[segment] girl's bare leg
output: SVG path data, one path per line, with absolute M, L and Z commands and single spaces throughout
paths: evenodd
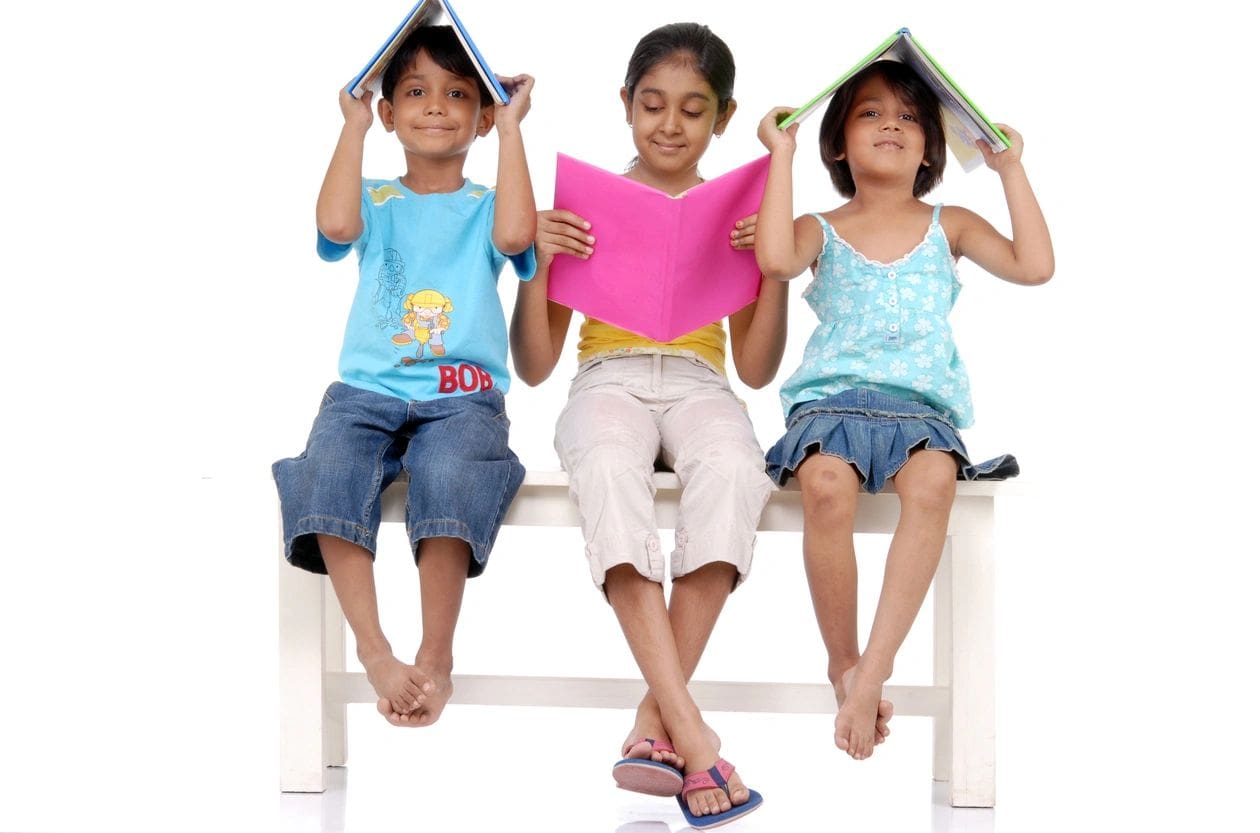
M 846 674 L 857 665 L 860 654 L 857 633 L 857 567 L 853 540 L 855 511 L 861 481 L 850 463 L 836 457 L 816 453 L 807 457 L 797 469 L 796 476 L 801 483 L 804 520 L 804 562 L 815 613 L 828 658 L 828 677 L 835 690 L 838 708 L 842 709 L 847 699 Z M 883 742 L 890 732 L 888 722 L 894 712 L 891 702 L 879 698 L 876 705 L 876 743 Z
M 682 671 L 686 681 L 692 677 L 725 602 L 734 586 L 736 569 L 731 563 L 714 562 L 674 580 L 668 608 L 669 621 Z M 638 739 L 668 737 L 656 698 L 649 689 L 637 710 L 635 724 L 623 747 Z M 685 767 L 685 759 L 676 754 L 658 751 L 651 754 L 651 758 L 681 768 Z M 705 730 L 711 744 L 720 752 L 720 739 L 706 724 Z
M 686 761 L 685 774 L 704 770 L 714 765 L 719 754 L 708 735 L 700 712 L 686 688 L 687 678 L 683 670 L 661 585 L 640 575 L 631 565 L 617 565 L 606 573 L 605 589 L 633 655 L 658 705 L 664 727 L 677 751 Z M 722 812 L 747 801 L 750 795 L 736 772 L 729 781 L 730 798 L 720 789 L 698 790 L 690 794 L 687 800 L 692 813 L 700 815 Z
M 842 680 L 847 697 L 836 719 L 836 743 L 856 759 L 868 758 L 874 746 L 877 709 L 883 684 L 891 676 L 895 657 L 921 607 L 940 560 L 956 486 L 957 464 L 949 453 L 931 450 L 914 451 L 893 480 L 901 502 L 900 518 L 890 546 L 879 602 L 866 649 L 855 666 L 844 673 Z

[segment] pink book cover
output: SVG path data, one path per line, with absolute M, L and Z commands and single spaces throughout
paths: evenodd
M 555 302 L 656 341 L 667 342 L 738 311 L 757 298 L 761 278 L 753 251 L 732 249 L 729 235 L 736 221 L 758 211 L 768 172 L 768 155 L 698 185 L 676 197 L 562 154 L 557 156 L 554 208 L 570 210 L 590 222 L 595 241 L 593 254 L 585 261 L 569 255 L 556 255 L 549 272 L 548 297 Z

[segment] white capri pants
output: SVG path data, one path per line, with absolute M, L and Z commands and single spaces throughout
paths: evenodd
M 645 577 L 658 582 L 664 581 L 664 566 L 654 511 L 652 475 L 658 459 L 678 475 L 683 486 L 670 569 L 672 577 L 684 576 L 711 562 L 727 562 L 737 567 L 736 585 L 748 576 L 759 518 L 774 484 L 765 473 L 765 461 L 746 411 L 722 374 L 698 359 L 658 354 L 641 354 L 592 360 L 582 365 L 571 386 L 569 399 L 557 422 L 555 446 L 580 514 L 594 584 L 602 588 L 608 568 L 629 563 Z

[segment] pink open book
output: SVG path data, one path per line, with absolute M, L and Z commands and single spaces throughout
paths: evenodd
M 569 255 L 557 255 L 550 269 L 548 291 L 549 299 L 607 323 L 665 343 L 738 311 L 757 298 L 761 277 L 752 250 L 737 251 L 729 244 L 734 222 L 758 211 L 769 169 L 768 155 L 694 187 L 676 197 L 558 153 L 554 207 L 571 211 L 589 221 L 596 240 L 592 256 L 585 261 Z

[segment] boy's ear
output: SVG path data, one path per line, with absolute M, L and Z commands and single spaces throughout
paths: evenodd
M 620 96 L 624 106 L 626 119 L 627 124 L 632 124 L 633 120 L 632 104 L 630 99 L 629 90 L 625 87 L 620 88 Z
M 737 108 L 737 101 L 733 98 L 729 100 L 725 111 L 717 120 L 714 127 L 714 135 L 718 136 L 722 135 Z
M 479 113 L 477 127 L 477 136 L 484 138 L 489 132 L 494 125 L 494 120 L 495 108 L 493 104 L 482 107 Z
M 383 97 L 378 100 L 377 109 L 382 124 L 388 133 L 394 131 L 393 111 L 392 104 L 388 99 Z

